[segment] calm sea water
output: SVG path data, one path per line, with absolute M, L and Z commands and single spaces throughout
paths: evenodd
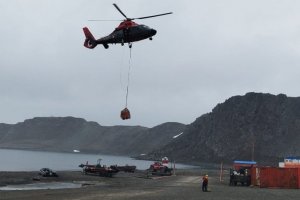
M 102 159 L 100 164 L 111 165 L 136 165 L 138 170 L 139 169 L 143 170 L 148 168 L 153 162 L 151 161 L 135 160 L 131 158 L 122 156 L 113 156 L 97 154 L 68 153 L 45 152 L 37 151 L 14 150 L 0 149 L 0 171 L 37 171 L 41 168 L 45 167 L 50 168 L 57 171 L 62 170 L 78 170 L 82 169 L 77 166 L 82 163 L 85 164 L 87 161 L 91 164 L 96 164 L 98 159 Z M 180 164 L 176 164 L 176 168 L 190 168 L 193 166 L 184 165 Z

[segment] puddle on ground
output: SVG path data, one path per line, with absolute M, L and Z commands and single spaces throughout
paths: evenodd
M 81 188 L 83 184 L 79 183 L 75 183 L 59 182 L 50 182 L 48 183 L 39 183 L 27 184 L 13 185 L 9 185 L 2 187 L 0 187 L 0 191 L 18 190 L 34 190 L 51 189 L 64 189 L 77 188 Z

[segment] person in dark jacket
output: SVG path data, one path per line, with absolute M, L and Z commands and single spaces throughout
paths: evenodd
M 207 192 L 208 180 L 208 175 L 204 175 L 206 176 L 203 176 L 202 181 L 202 190 L 203 192 Z

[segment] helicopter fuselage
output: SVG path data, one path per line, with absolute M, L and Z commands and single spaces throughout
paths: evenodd
M 84 27 L 83 29 L 86 39 L 85 37 L 84 45 L 85 47 L 91 49 L 95 48 L 98 44 L 102 44 L 106 49 L 109 48 L 109 44 L 115 44 L 120 43 L 124 46 L 124 43 L 128 43 L 130 48 L 132 47 L 132 42 L 143 40 L 149 38 L 151 41 L 153 36 L 158 32 L 156 30 L 149 27 L 145 25 L 140 25 L 134 22 L 133 20 L 138 19 L 144 19 L 162 16 L 172 14 L 172 12 L 165 13 L 154 15 L 142 17 L 134 18 L 128 18 L 119 7 L 115 4 L 113 4 L 114 6 L 125 18 L 114 31 L 110 34 L 104 37 L 97 39 L 94 38 L 94 37 L 87 27 Z M 98 20 L 89 20 L 92 21 L 100 21 Z
M 123 45 L 125 44 L 123 43 L 129 43 L 131 48 L 131 43 L 149 38 L 151 40 L 153 35 L 155 35 L 157 31 L 145 25 L 139 25 L 135 23 L 133 25 L 129 26 L 125 26 L 121 23 L 112 33 L 104 37 L 97 39 L 95 39 L 86 27 L 83 29 L 86 36 L 86 40 L 85 41 L 84 46 L 91 49 L 95 47 L 99 44 L 102 44 L 105 48 L 109 48 L 108 44 L 115 44 L 119 43 Z
M 97 44 L 112 44 L 121 43 L 121 44 L 134 42 L 150 38 L 155 35 L 157 31 L 148 27 L 149 26 L 143 25 L 138 25 L 134 26 L 121 29 L 117 29 L 117 28 L 110 34 L 97 40 Z

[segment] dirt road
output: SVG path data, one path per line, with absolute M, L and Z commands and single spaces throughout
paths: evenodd
M 83 175 L 79 172 L 60 172 L 59 178 L 42 178 L 39 182 L 66 182 L 79 183 L 83 185 L 81 188 L 73 189 L 68 189 L 17 191 L 0 191 L 0 200 L 15 200 L 19 199 L 24 200 L 94 200 L 130 200 L 197 200 L 201 199 L 210 200 L 251 200 L 255 199 L 274 200 L 285 200 L 287 199 L 296 200 L 300 199 L 300 190 L 294 189 L 264 189 L 252 187 L 236 186 L 229 186 L 227 178 L 221 183 L 218 176 L 213 174 L 209 178 L 209 192 L 201 192 L 200 175 L 193 173 L 178 173 L 178 175 L 169 177 L 159 177 L 147 178 L 144 173 L 120 173 L 113 178 L 106 178 L 95 176 L 89 176 Z M 27 183 L 32 183 L 32 177 L 37 174 L 34 172 L 20 172 L 17 177 L 16 174 L 0 172 L 0 185 Z

